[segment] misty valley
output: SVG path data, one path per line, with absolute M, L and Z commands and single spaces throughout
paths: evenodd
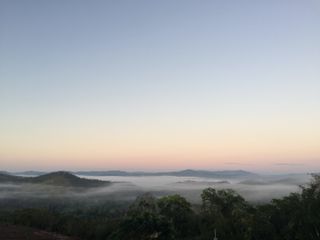
M 319 175 L 301 174 L 263 175 L 243 171 L 207 171 L 186 170 L 174 172 L 124 172 L 116 171 L 94 172 L 14 172 L 0 172 L 0 229 L 5 239 L 75 239 L 182 239 L 213 239 L 215 230 L 219 239 L 289 239 L 320 239 L 319 231 L 320 221 L 320 179 Z
M 52 173 L 36 172 L 25 172 L 9 173 L 3 172 L 0 175 L 1 198 L 27 197 L 48 198 L 56 197 L 84 199 L 87 197 L 94 199 L 101 199 L 132 200 L 142 193 L 149 192 L 158 197 L 173 194 L 180 194 L 192 203 L 199 204 L 201 200 L 200 196 L 203 189 L 210 187 L 217 189 L 232 189 L 241 195 L 248 201 L 254 203 L 264 203 L 276 198 L 280 198 L 289 195 L 290 193 L 299 191 L 299 186 L 308 183 L 311 178 L 310 174 L 265 175 L 259 175 L 254 173 L 243 171 L 218 171 L 214 172 L 207 171 L 186 170 L 177 172 L 160 172 L 156 173 L 144 172 L 124 172 L 116 171 L 94 172 L 76 172 L 70 173 L 61 171 Z
M 249 1 L 229 0 L 182 1 L 84 0 L 52 1 L 34 0 L 0 0 L 0 240 L 320 240 L 320 0 L 285 0 Z

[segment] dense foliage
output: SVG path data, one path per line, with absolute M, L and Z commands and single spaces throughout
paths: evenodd
M 98 240 L 103 239 L 121 240 L 125 239 L 134 240 L 162 239 L 167 240 L 180 239 L 188 240 L 213 239 L 213 231 L 217 229 L 218 239 L 249 240 L 313 240 L 320 239 L 320 176 L 313 176 L 313 180 L 306 186 L 301 187 L 301 193 L 294 193 L 282 199 L 277 199 L 267 204 L 253 206 L 233 190 L 218 190 L 211 188 L 204 189 L 201 196 L 202 200 L 202 205 L 192 205 L 185 199 L 178 195 L 173 195 L 157 198 L 149 194 L 140 195 L 133 203 L 125 202 L 115 202 L 109 201 L 94 203 L 87 200 L 83 202 L 74 200 L 63 201 L 59 199 L 44 202 L 36 198 L 27 200 L 1 199 L 0 204 L 0 222 L 29 226 L 78 237 L 82 239 Z

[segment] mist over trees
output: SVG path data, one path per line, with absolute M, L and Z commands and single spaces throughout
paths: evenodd
M 219 190 L 212 188 L 205 188 L 201 195 L 201 204 L 191 204 L 183 197 L 177 194 L 160 197 L 156 197 L 149 193 L 138 196 L 135 201 L 112 201 L 108 200 L 95 202 L 94 198 L 90 201 L 55 199 L 39 199 L 35 198 L 25 199 L 0 199 L 0 223 L 22 225 L 36 228 L 89 240 L 120 240 L 124 239 L 139 240 L 157 239 L 162 240 L 201 240 L 212 239 L 214 230 L 217 229 L 218 239 L 251 240 L 313 240 L 320 239 L 320 175 L 313 175 L 311 182 L 305 186 L 301 186 L 301 193 L 293 193 L 281 199 L 275 199 L 265 204 L 254 205 L 248 202 L 234 190 L 227 189 Z

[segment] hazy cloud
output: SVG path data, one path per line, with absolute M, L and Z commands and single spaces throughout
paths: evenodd
M 245 164 L 238 162 L 225 162 L 226 165 L 245 165 Z
M 280 166 L 303 166 L 306 164 L 300 163 L 291 163 L 282 162 L 278 163 L 275 163 L 275 165 Z

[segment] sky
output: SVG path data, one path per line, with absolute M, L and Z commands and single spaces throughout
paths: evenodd
M 320 0 L 279 0 L 259 1 L 255 0 L 199 1 L 180 0 L 144 1 L 136 0 L 105 1 L 59 0 L 55 1 L 29 0 L 0 0 L 0 169 L 5 170 L 104 170 L 114 169 L 133 170 L 170 170 L 190 168 L 211 170 L 242 169 L 260 172 L 301 172 L 320 171 Z

